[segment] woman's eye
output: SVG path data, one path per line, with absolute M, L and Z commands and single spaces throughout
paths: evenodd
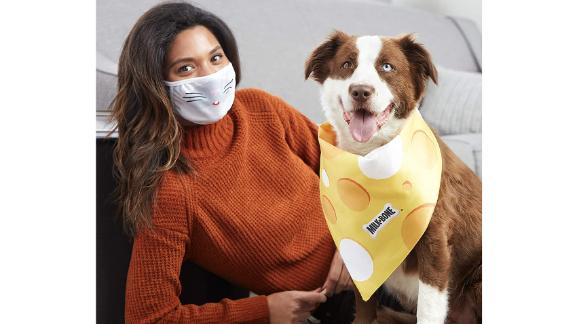
M 212 61 L 213 63 L 217 63 L 221 61 L 222 59 L 222 55 L 220 54 L 218 54 L 212 57 Z
M 344 69 L 348 69 L 352 68 L 352 63 L 349 61 L 347 61 L 343 63 L 341 67 Z
M 191 72 L 193 69 L 193 67 L 189 65 L 185 65 L 187 66 L 183 66 L 178 69 L 178 72 Z
M 393 66 L 392 65 L 388 63 L 384 63 L 383 65 L 382 63 L 382 70 L 385 72 L 391 72 L 393 70 Z

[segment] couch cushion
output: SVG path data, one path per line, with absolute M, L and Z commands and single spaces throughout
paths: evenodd
M 436 85 L 430 80 L 428 84 L 427 92 L 422 102 L 420 110 L 425 120 L 442 135 L 470 133 L 482 133 L 482 75 L 479 73 L 474 73 L 458 71 L 438 67 L 438 85 Z
M 460 134 L 458 135 L 451 135 L 441 136 L 441 138 L 455 154 L 481 178 L 482 176 L 482 141 L 481 134 Z

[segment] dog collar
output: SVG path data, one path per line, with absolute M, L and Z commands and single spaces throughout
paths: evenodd
M 376 149 L 363 156 L 347 152 L 335 146 L 336 135 L 327 121 L 319 126 L 319 140 L 321 151 L 320 178 L 320 190 L 321 204 L 330 232 L 348 270 L 363 299 L 367 301 L 409 254 L 425 231 L 433 213 L 438 197 L 442 168 L 442 159 L 439 145 L 434 134 L 423 119 L 420 113 L 416 110 L 409 117 L 401 132 L 387 144 Z

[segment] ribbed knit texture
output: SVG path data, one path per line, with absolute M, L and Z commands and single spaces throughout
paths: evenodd
M 159 186 L 153 209 L 154 228 L 143 230 L 135 237 L 127 281 L 125 315 L 126 323 L 269 323 L 269 316 L 266 295 L 276 292 L 291 290 L 311 290 L 321 287 L 327 275 L 335 248 L 324 219 L 320 203 L 318 174 L 320 153 L 317 138 L 317 125 L 278 98 L 256 89 L 237 90 L 233 106 L 226 116 L 215 124 L 187 128 L 182 143 L 182 152 L 192 163 L 194 171 L 189 176 L 166 171 Z M 201 306 L 181 304 L 178 297 L 181 290 L 179 275 L 181 265 L 186 258 L 231 282 L 255 292 L 261 296 L 235 300 L 225 299 L 218 303 L 209 303 Z

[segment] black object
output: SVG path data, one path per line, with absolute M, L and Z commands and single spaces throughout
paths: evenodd
M 324 303 L 320 304 L 316 310 L 312 314 L 316 319 L 320 320 L 322 324 L 348 324 L 352 323 L 355 317 L 355 297 L 353 291 L 344 291 L 331 297 Z
M 348 324 L 352 323 L 355 317 L 355 296 L 353 291 L 344 291 L 327 299 L 327 301 L 319 306 L 312 314 L 315 318 L 321 321 L 321 324 Z M 406 312 L 395 297 L 387 291 L 385 287 L 381 286 L 375 293 L 378 299 L 378 306 L 385 306 L 400 312 Z
M 406 311 L 402 306 L 395 296 L 394 296 L 387 290 L 385 286 L 381 286 L 378 290 L 377 292 L 378 296 L 378 305 L 385 306 L 399 312 L 406 312 Z
M 127 272 L 130 260 L 132 243 L 129 238 L 123 233 L 121 222 L 117 215 L 117 209 L 112 194 L 116 184 L 113 174 L 113 166 L 112 153 L 116 140 L 111 138 L 108 139 L 97 139 L 96 202 L 96 249 L 96 272 L 97 276 L 96 281 L 96 320 L 97 324 L 124 323 L 125 287 Z M 248 297 L 248 290 L 237 287 L 190 262 L 183 262 L 180 278 L 182 286 L 182 291 L 180 297 L 182 304 L 193 304 L 200 305 L 210 302 L 218 302 L 224 298 L 237 299 Z

